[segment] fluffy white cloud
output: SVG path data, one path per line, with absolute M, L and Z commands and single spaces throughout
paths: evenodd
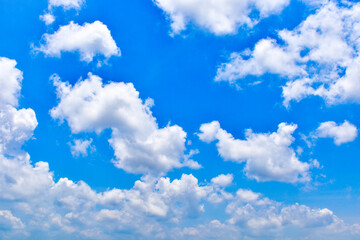
M 51 13 L 46 13 L 40 16 L 40 20 L 44 21 L 46 25 L 48 25 L 52 24 L 55 20 L 55 16 Z
M 347 102 L 360 102 L 360 87 L 359 55 L 360 43 L 359 39 L 360 33 L 360 3 L 348 3 L 342 6 L 337 6 L 333 1 L 327 1 L 315 14 L 311 15 L 294 30 L 281 30 L 278 35 L 283 44 L 279 44 L 273 39 L 265 39 L 258 42 L 252 51 L 248 49 L 242 53 L 233 53 L 228 63 L 222 64 L 219 68 L 215 80 L 220 81 L 228 81 L 233 84 L 237 80 L 249 75 L 259 76 L 267 73 L 278 74 L 288 80 L 283 89 L 284 105 L 288 106 L 290 101 L 299 101 L 308 96 L 313 95 L 323 97 L 329 105 Z
M 116 159 L 114 162 L 116 166 L 132 173 L 146 173 L 159 174 L 164 173 L 174 168 L 179 168 L 183 166 L 193 166 L 197 168 L 199 165 L 195 166 L 193 162 L 182 161 L 188 160 L 184 154 L 185 148 L 186 133 L 177 125 L 170 126 L 170 124 L 160 129 L 150 109 L 153 103 L 153 99 L 148 99 L 144 102 L 139 98 L 139 94 L 131 83 L 118 83 L 114 82 L 104 85 L 99 77 L 89 74 L 89 78 L 79 82 L 73 86 L 59 80 L 57 76 L 53 77 L 55 86 L 57 87 L 58 98 L 60 99 L 59 105 L 51 110 L 51 116 L 56 119 L 66 120 L 74 133 L 94 131 L 98 133 L 105 129 L 112 129 L 112 136 L 109 141 L 115 152 Z
M 344 121 L 344 123 L 339 125 L 332 121 L 327 121 L 329 122 L 322 122 L 313 135 L 313 137 L 320 138 L 333 138 L 336 145 L 340 145 L 345 143 L 354 141 L 356 139 L 358 132 L 357 127 L 347 121 Z
M 85 140 L 79 139 L 75 139 L 70 145 L 71 150 L 71 154 L 75 157 L 83 156 L 87 156 L 88 155 L 88 151 L 94 151 L 95 149 L 95 148 L 92 144 L 93 139 Z
M 22 72 L 15 67 L 17 63 L 15 60 L 7 59 L 9 58 L 0 57 L 0 70 L 1 68 L 0 75 L 0 103 L 2 106 L 8 104 L 13 106 L 17 106 L 18 102 L 18 98 L 20 93 L 20 87 L 22 79 L 23 79 Z
M 18 100 L 20 93 L 22 77 L 22 72 L 16 68 L 16 61 L 5 58 L 0 58 L 0 85 L 4 91 L 0 92 L 0 169 L 0 194 L 2 199 L 14 200 L 21 197 L 24 198 L 34 195 L 45 186 L 49 186 L 49 180 L 52 176 L 49 170 L 47 163 L 41 162 L 36 163 L 35 168 L 30 165 L 29 155 L 21 150 L 23 143 L 31 138 L 37 125 L 36 115 L 32 109 L 21 109 L 17 110 Z
M 199 186 L 197 179 L 191 175 L 183 175 L 180 179 L 171 181 L 167 178 L 161 178 L 157 179 L 149 176 L 135 183 L 134 188 L 127 190 L 113 189 L 98 194 L 82 181 L 76 183 L 66 178 L 62 178 L 57 182 L 55 182 L 46 162 L 31 163 L 29 155 L 21 150 L 21 146 L 25 141 L 30 139 L 37 122 L 33 109 L 16 109 L 17 99 L 19 95 L 22 72 L 15 68 L 16 62 L 2 57 L 3 62 L 11 63 L 9 67 L 0 68 L 0 85 L 5 86 L 16 86 L 8 88 L 11 94 L 2 96 L 0 100 L 1 131 L 0 138 L 0 200 L 2 207 L 0 211 L 0 237 L 14 239 L 6 231 L 14 233 L 16 229 L 24 229 L 24 234 L 31 234 L 34 230 L 41 239 L 48 239 L 53 233 L 66 239 L 75 237 L 81 239 L 116 239 L 118 234 L 106 234 L 106 230 L 119 231 L 131 231 L 135 234 L 153 236 L 162 231 L 160 222 L 178 222 L 187 217 L 198 216 L 204 209 L 201 203 L 212 189 L 206 186 Z M 123 89 L 124 94 L 129 90 L 125 98 L 130 96 L 129 101 L 135 101 L 134 106 L 124 110 L 144 111 L 143 115 L 148 121 L 153 119 L 147 105 L 143 105 L 132 85 L 121 84 L 115 90 Z M 124 99 L 121 95 L 118 99 L 121 104 Z M 102 81 L 96 76 L 94 81 Z M 159 222 L 151 218 L 161 218 Z M 17 74 L 8 74 L 12 72 Z M 62 90 L 66 90 L 65 86 Z
M 55 21 L 55 17 L 53 14 L 53 9 L 59 7 L 60 7 L 65 11 L 72 9 L 79 10 L 80 10 L 85 3 L 85 0 L 49 0 L 48 5 L 48 11 L 44 13 L 44 14 L 40 16 L 40 20 L 42 20 L 46 25 L 50 25 Z
M 255 193 L 250 190 L 239 189 L 235 197 L 228 205 L 226 209 L 227 213 L 231 215 L 231 217 L 228 222 L 233 225 L 239 225 L 243 227 L 245 231 L 251 232 L 261 236 L 262 235 L 269 231 L 278 232 L 274 230 L 289 227 L 294 227 L 306 229 L 307 228 L 316 228 L 329 227 L 338 224 L 342 224 L 341 220 L 334 215 L 329 209 L 312 209 L 306 206 L 297 204 L 287 205 L 277 202 L 261 196 L 261 194 Z
M 33 109 L 23 109 L 17 110 L 18 100 L 20 93 L 22 77 L 22 72 L 16 68 L 17 61 L 2 57 L 0 59 L 0 87 L 2 90 L 0 93 L 0 136 L 1 134 L 0 143 L 0 154 L 7 154 L 12 155 L 13 153 L 18 151 L 22 144 L 32 136 L 33 131 L 37 125 L 37 121 Z
M 218 132 L 221 128 L 220 127 L 220 123 L 217 121 L 213 121 L 213 122 L 205 124 L 202 124 L 200 127 L 200 133 L 198 133 L 198 137 L 203 141 L 207 143 L 209 143 L 216 140 L 217 139 L 216 137 Z
M 233 176 L 232 174 L 228 174 L 226 175 L 222 174 L 218 176 L 212 179 L 211 178 L 211 182 L 215 185 L 219 186 L 224 187 L 231 185 L 233 180 Z
M 218 70 L 215 80 L 218 81 L 228 81 L 231 83 L 235 83 L 237 79 L 243 78 L 248 75 L 260 76 L 267 73 L 279 74 L 283 76 L 295 76 L 302 73 L 303 71 L 296 63 L 294 60 L 294 55 L 284 51 L 281 47 L 276 44 L 275 40 L 269 39 L 264 39 L 257 43 L 253 51 L 252 52 L 246 51 L 242 53 L 232 53 L 229 63 L 222 64 Z M 250 57 L 250 59 L 245 60 L 245 59 Z
M 6 210 L 4 211 L 0 211 L 0 229 L 7 229 L 7 230 L 23 228 L 24 226 L 20 219 L 13 216 L 11 212 L 11 211 Z
M 62 26 L 54 34 L 44 34 L 43 37 L 44 43 L 34 50 L 42 52 L 46 55 L 51 56 L 60 57 L 62 52 L 79 52 L 81 61 L 91 62 L 95 56 L 102 55 L 107 59 L 113 56 L 120 56 L 120 51 L 111 35 L 110 30 L 101 21 L 96 21 L 92 23 L 86 23 L 83 25 L 79 25 L 75 23 L 71 22 L 68 25 Z
M 278 131 L 273 133 L 254 133 L 249 128 L 246 132 L 246 140 L 235 139 L 231 134 L 220 128 L 220 123 L 216 122 L 201 125 L 199 136 L 201 140 L 218 140 L 217 145 L 218 150 L 222 158 L 241 163 L 246 162 L 244 171 L 249 178 L 259 181 L 277 181 L 294 183 L 299 182 L 306 182 L 310 181 L 309 170 L 311 166 L 309 163 L 299 161 L 294 150 L 291 145 L 295 139 L 291 136 L 298 126 L 284 123 L 279 124 Z
M 250 190 L 243 189 L 239 189 L 233 197 L 228 199 L 227 206 L 225 210 L 230 217 L 222 223 L 215 219 L 208 223 L 177 230 L 176 235 L 180 237 L 175 239 L 208 239 L 212 238 L 221 239 L 303 239 L 315 240 L 320 239 L 353 239 L 357 237 L 360 229 L 360 225 L 347 225 L 332 212 L 328 208 L 318 209 L 311 209 L 310 207 L 296 203 L 288 205 L 272 200 Z
M 65 10 L 74 9 L 78 10 L 81 9 L 81 8 L 85 2 L 85 0 L 49 0 L 48 7 L 49 5 L 49 9 L 51 9 L 55 7 L 61 7 Z
M 192 23 L 217 35 L 232 34 L 237 32 L 238 28 L 245 25 L 250 27 L 257 23 L 259 19 L 281 12 L 283 8 L 289 4 L 289 0 L 275 0 L 271 1 L 263 0 L 215 0 L 211 1 L 205 0 L 171 0 L 153 0 L 155 4 L 165 12 L 171 18 L 171 26 L 173 34 L 177 34 L 186 29 L 187 24 Z M 258 17 L 251 17 L 250 14 L 256 12 Z

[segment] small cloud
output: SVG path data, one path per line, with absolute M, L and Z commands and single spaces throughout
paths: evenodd
M 71 153 L 74 157 L 78 157 L 82 156 L 85 157 L 88 155 L 89 151 L 92 152 L 96 150 L 95 146 L 92 145 L 93 139 L 85 140 L 79 139 L 77 139 L 72 142 L 74 143 L 70 143 Z
M 40 16 L 40 20 L 44 21 L 46 25 L 51 25 L 55 20 L 55 16 L 52 14 L 50 13 L 46 13 Z
M 339 145 L 350 142 L 354 141 L 356 139 L 358 132 L 358 130 L 356 126 L 352 124 L 345 120 L 343 124 L 336 124 L 335 122 L 331 121 L 321 123 L 319 127 L 317 129 L 312 135 L 312 137 L 316 139 L 319 138 L 333 138 L 335 144 L 339 146 Z

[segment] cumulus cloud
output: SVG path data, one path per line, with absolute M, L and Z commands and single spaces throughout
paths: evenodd
M 107 59 L 113 56 L 120 56 L 120 51 L 111 35 L 110 31 L 105 24 L 99 21 L 96 21 L 92 23 L 84 23 L 84 25 L 79 25 L 71 21 L 68 25 L 62 26 L 54 34 L 44 34 L 42 38 L 44 42 L 38 47 L 33 50 L 42 52 L 47 56 L 56 57 L 60 57 L 62 52 L 79 52 L 81 61 L 89 62 L 93 61 L 93 58 L 100 55 Z
M 238 189 L 235 195 L 228 199 L 225 211 L 230 217 L 223 222 L 215 219 L 207 223 L 181 229 L 177 230 L 176 235 L 180 237 L 175 239 L 208 239 L 212 238 L 221 239 L 307 239 L 311 240 L 322 239 L 331 239 L 335 240 L 340 238 L 353 239 L 358 237 L 359 225 L 347 225 L 330 210 L 326 208 L 313 209 L 307 206 L 296 203 L 294 204 L 285 204 L 270 199 L 260 194 L 247 189 Z
M 53 77 L 54 83 L 57 88 L 58 97 L 60 101 L 58 106 L 51 110 L 51 116 L 56 119 L 66 120 L 74 133 L 87 132 L 95 131 L 99 133 L 105 129 L 112 129 L 112 135 L 109 141 L 115 152 L 116 160 L 114 160 L 115 166 L 131 173 L 156 174 L 164 173 L 174 168 L 179 168 L 183 166 L 187 166 L 199 168 L 194 162 L 184 161 L 189 159 L 184 155 L 185 148 L 186 134 L 181 127 L 174 125 L 168 125 L 162 128 L 159 127 L 150 109 L 153 103 L 152 99 L 143 100 L 139 98 L 139 92 L 137 92 L 132 83 L 118 83 L 114 82 L 104 85 L 101 78 L 95 75 L 89 74 L 89 78 L 79 82 L 73 86 L 59 80 L 57 76 Z
M 17 110 L 18 102 L 18 98 L 20 97 L 20 93 L 22 77 L 22 72 L 16 68 L 17 61 L 2 57 L 0 59 L 0 86 L 2 90 L 0 93 L 0 136 L 1 134 L 0 143 L 0 154 L 11 154 L 18 151 L 23 143 L 30 138 L 31 138 L 33 131 L 37 125 L 37 121 L 33 109 L 23 109 Z
M 201 202 L 212 188 L 205 186 L 199 186 L 198 180 L 193 175 L 184 175 L 180 178 L 172 181 L 168 178 L 154 178 L 149 176 L 135 183 L 134 188 L 129 190 L 113 189 L 98 194 L 83 181 L 76 183 L 66 178 L 61 178 L 56 183 L 47 163 L 43 162 L 31 163 L 29 154 L 21 150 L 21 146 L 25 141 L 30 139 L 37 124 L 35 113 L 30 109 L 16 109 L 21 83 L 22 72 L 15 68 L 17 62 L 2 57 L 2 62 L 10 63 L 0 70 L 0 85 L 5 86 L 13 86 L 8 88 L 11 94 L 1 96 L 0 101 L 1 132 L 0 137 L 0 200 L 4 209 L 0 209 L 0 237 L 13 238 L 3 231 L 10 230 L 13 234 L 16 229 L 25 229 L 30 234 L 35 230 L 40 238 L 47 239 L 50 235 L 55 234 L 66 239 L 70 236 L 85 239 L 91 238 L 102 239 L 117 238 L 112 234 L 107 234 L 108 229 L 115 232 L 132 230 L 134 234 L 153 236 L 163 230 L 160 226 L 161 221 L 177 222 L 184 218 L 198 216 L 204 209 Z M 136 98 L 138 94 L 131 84 L 127 85 L 122 83 L 114 91 L 124 88 L 124 93 L 129 90 L 127 97 L 132 96 L 128 101 L 135 101 L 135 108 L 128 108 L 125 110 L 135 110 L 144 111 L 144 118 L 153 119 L 141 100 Z M 161 218 L 160 222 L 148 220 L 154 218 Z M 126 99 L 119 97 L 120 103 Z
M 252 52 L 246 51 L 242 53 L 232 53 L 229 63 L 222 64 L 218 70 L 215 80 L 218 81 L 228 81 L 231 83 L 235 83 L 237 79 L 243 78 L 248 75 L 260 76 L 266 73 L 278 74 L 284 76 L 294 76 L 303 72 L 303 70 L 295 63 L 293 55 L 284 51 L 280 46 L 276 44 L 275 40 L 269 39 L 264 39 L 257 43 L 253 51 Z
M 74 143 L 70 143 L 71 153 L 74 157 L 85 156 L 83 157 L 87 156 L 89 151 L 94 151 L 95 149 L 95 148 L 92 144 L 93 139 L 85 140 L 80 139 L 76 139 L 72 142 Z
M 316 138 L 333 138 L 336 145 L 340 145 L 346 143 L 354 141 L 357 137 L 358 131 L 355 125 L 352 124 L 347 121 L 343 121 L 345 122 L 339 125 L 332 121 L 327 121 L 329 122 L 324 122 L 320 124 L 320 125 L 312 136 Z
M 293 183 L 300 182 L 306 182 L 310 181 L 309 170 L 311 166 L 309 163 L 299 161 L 294 150 L 291 146 L 294 140 L 292 133 L 296 130 L 297 126 L 293 124 L 280 123 L 277 132 L 271 133 L 255 133 L 249 129 L 246 132 L 246 140 L 235 139 L 231 134 L 222 129 L 217 121 L 201 125 L 200 129 L 199 138 L 205 141 L 217 140 L 217 148 L 221 157 L 227 160 L 234 161 L 239 163 L 246 162 L 244 171 L 249 178 L 259 181 L 277 181 Z
M 165 0 L 153 0 L 155 4 L 165 12 L 169 17 L 171 21 L 172 34 L 178 34 L 185 30 L 188 24 L 192 23 L 217 35 L 233 34 L 237 32 L 238 28 L 245 25 L 251 27 L 261 19 L 266 17 L 272 14 L 276 14 L 280 12 L 289 4 L 289 0 L 276 0 L 272 1 L 260 0 L 216 0 L 212 1 L 202 0 L 185 1 L 181 0 L 175 0 L 171 1 Z M 251 14 L 257 16 L 252 18 Z
M 18 104 L 18 99 L 20 92 L 20 87 L 22 79 L 23 79 L 22 72 L 15 67 L 17 63 L 15 60 L 7 59 L 9 58 L 0 57 L 0 87 L 2 90 L 0 93 L 0 103 L 2 106 L 8 104 L 13 106 L 17 106 Z
M 360 44 L 359 40 L 360 32 L 360 15 L 358 14 L 360 7 L 360 3 L 349 3 L 339 6 L 331 0 L 323 4 L 315 14 L 311 15 L 297 27 L 293 30 L 285 30 L 279 31 L 278 36 L 281 41 L 273 39 L 263 39 L 256 44 L 253 50 L 247 50 L 241 53 L 233 53 L 228 62 L 219 66 L 215 80 L 220 81 L 227 81 L 231 83 L 239 83 L 239 80 L 249 75 L 260 76 L 266 73 L 277 74 L 288 80 L 283 87 L 284 106 L 288 106 L 291 101 L 299 101 L 306 97 L 313 95 L 322 97 L 328 104 L 336 104 L 348 102 L 360 102 L 360 90 L 359 54 Z

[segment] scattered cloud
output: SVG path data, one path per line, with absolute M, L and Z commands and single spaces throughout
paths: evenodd
M 249 178 L 254 179 L 261 182 L 266 181 L 276 181 L 293 183 L 302 182 L 308 182 L 312 179 L 309 175 L 309 171 L 311 164 L 299 161 L 294 150 L 291 146 L 294 140 L 292 135 L 298 125 L 282 123 L 279 126 L 277 132 L 271 133 L 254 133 L 251 129 L 246 130 L 246 140 L 235 139 L 232 135 L 221 128 L 219 122 L 215 121 L 207 124 L 202 124 L 200 128 L 199 138 L 206 142 L 217 140 L 217 148 L 221 157 L 228 160 L 240 163 L 246 162 L 244 171 Z
M 0 237 L 14 239 L 14 234 L 20 234 L 20 239 L 34 234 L 41 239 L 48 239 L 55 235 L 63 239 L 116 239 L 132 236 L 149 239 L 161 237 L 167 239 L 207 239 L 211 236 L 231 236 L 225 239 L 232 239 L 235 233 L 239 233 L 246 238 L 251 237 L 255 229 L 261 239 L 271 226 L 273 237 L 286 232 L 280 227 L 295 227 L 301 231 L 306 228 L 325 229 L 333 235 L 346 231 L 351 233 L 359 228 L 355 225 L 346 225 L 328 209 L 313 209 L 299 204 L 284 206 L 249 190 L 239 189 L 236 195 L 226 192 L 224 188 L 230 185 L 233 179 L 232 174 L 215 176 L 208 184 L 200 184 L 197 178 L 190 174 L 183 174 L 180 179 L 171 180 L 166 177 L 145 176 L 138 180 L 131 189 L 109 189 L 103 192 L 96 192 L 83 181 L 74 182 L 66 178 L 61 178 L 56 182 L 47 162 L 31 163 L 29 154 L 21 150 L 21 145 L 32 136 L 32 132 L 36 126 L 36 117 L 28 119 L 22 117 L 20 123 L 12 117 L 11 111 L 24 111 L 24 109 L 17 110 L 8 101 L 18 94 L 16 90 L 8 99 L 1 98 L 0 111 L 3 122 L 0 137 L 0 200 L 3 204 L 0 213 Z M 93 104 L 98 95 L 108 97 L 105 106 L 116 99 L 124 106 L 131 101 L 138 107 L 126 108 L 127 113 L 137 113 L 155 122 L 148 109 L 149 105 L 144 105 L 131 84 L 113 83 L 103 86 L 99 77 L 90 75 L 89 79 L 81 81 L 74 86 L 61 82 L 58 78 L 53 80 L 58 89 L 58 94 L 61 100 L 59 106 L 53 110 L 52 115 L 65 110 L 66 97 L 73 96 L 72 101 L 75 106 L 79 101 L 75 97 L 84 97 L 86 101 Z M 187 218 L 197 219 L 206 211 L 205 206 L 210 207 L 223 201 L 227 206 L 225 211 L 230 217 L 222 224 L 218 219 L 199 226 L 182 227 Z M 67 116 L 69 122 L 73 129 L 102 129 L 107 127 L 108 122 L 96 115 L 96 110 L 88 116 L 89 121 L 97 122 L 96 126 L 87 124 L 77 125 Z M 0 77 L 0 81 L 15 81 L 20 85 L 21 77 L 5 78 Z M 115 120 L 125 121 L 121 116 L 121 108 L 111 108 L 120 115 L 114 115 Z M 8 137 L 17 143 L 18 148 L 10 151 Z M 110 88 L 123 94 L 109 95 Z M 287 141 L 278 135 L 277 142 Z M 87 83 L 94 87 L 85 91 Z M 137 119 L 135 115 L 129 116 L 132 120 Z M 77 90 L 76 95 L 70 95 Z M 87 93 L 92 92 L 92 97 Z
M 260 76 L 266 73 L 276 74 L 288 80 L 283 87 L 284 106 L 288 107 L 291 101 L 299 101 L 309 96 L 320 96 L 329 104 L 336 104 L 350 102 L 360 103 L 360 89 L 359 54 L 360 44 L 359 40 L 360 32 L 360 17 L 359 12 L 360 4 L 348 2 L 339 6 L 331 0 L 323 4 L 315 14 L 311 15 L 297 27 L 293 30 L 283 30 L 278 33 L 279 41 L 269 38 L 261 40 L 256 44 L 253 50 L 248 49 L 241 53 L 232 53 L 229 62 L 219 66 L 215 80 L 241 84 L 239 80 L 249 75 Z
M 159 126 L 151 110 L 154 102 L 151 98 L 143 100 L 132 83 L 116 82 L 104 82 L 101 78 L 90 73 L 86 79 L 81 79 L 73 85 L 63 81 L 56 75 L 51 76 L 59 102 L 50 112 L 52 118 L 67 123 L 73 134 L 94 132 L 99 134 L 106 130 L 112 131 L 109 143 L 114 151 L 113 164 L 129 173 L 142 174 L 132 187 L 107 189 L 103 191 L 97 191 L 83 181 L 76 182 L 51 172 L 48 162 L 32 158 L 24 149 L 24 144 L 31 139 L 38 124 L 34 110 L 19 107 L 23 74 L 18 68 L 15 60 L 0 56 L 0 239 L 51 239 L 55 236 L 60 239 L 197 239 L 304 239 L 313 240 L 358 239 L 360 235 L 360 225 L 348 225 L 327 208 L 313 208 L 297 203 L 285 203 L 270 199 L 257 192 L 244 188 L 228 191 L 236 186 L 233 173 L 223 174 L 199 181 L 193 174 L 184 174 L 176 178 L 165 177 L 166 173 L 174 169 L 185 167 L 200 169 L 202 165 L 191 159 L 199 150 L 191 150 L 186 153 L 186 143 L 191 146 L 191 140 L 187 140 L 187 133 L 178 125 Z M 238 84 L 239 79 L 250 75 L 261 76 L 268 73 L 279 75 L 287 81 L 283 88 L 284 105 L 288 107 L 291 101 L 298 101 L 311 95 L 323 97 L 328 104 L 351 102 L 360 103 L 360 57 L 358 53 L 360 46 L 360 4 L 343 1 L 341 6 L 326 0 L 302 1 L 322 7 L 293 30 L 280 30 L 278 39 L 261 39 L 252 50 L 232 54 L 229 61 L 219 67 L 216 80 Z M 310 168 L 321 168 L 317 160 L 302 162 L 299 158 L 303 151 L 301 147 L 293 147 L 296 124 L 280 123 L 276 132 L 256 133 L 248 129 L 243 140 L 234 138 L 232 134 L 222 129 L 218 120 L 201 125 L 198 135 L 201 140 L 208 143 L 216 141 L 217 150 L 223 159 L 243 164 L 246 176 L 259 182 L 272 181 L 291 183 L 311 183 Z M 155 4 L 167 14 L 171 21 L 172 34 L 179 34 L 192 24 L 217 35 L 235 34 L 240 27 L 251 27 L 270 15 L 279 13 L 289 4 L 290 0 L 171 0 L 152 0 Z M 71 22 L 52 34 L 44 34 L 42 43 L 35 50 L 51 57 L 60 57 L 63 52 L 78 52 L 81 60 L 88 63 L 99 57 L 98 64 L 121 54 L 107 26 L 99 21 L 82 25 Z M 337 146 L 354 140 L 358 133 L 357 127 L 346 120 L 341 124 L 330 121 L 322 123 L 308 138 L 332 138 Z M 54 8 L 81 10 L 86 0 L 48 0 L 48 10 L 40 18 L 48 26 L 55 21 Z M 69 144 L 73 157 L 86 156 L 95 149 L 91 139 L 73 139 Z M 218 219 L 209 219 L 215 211 Z
M 46 25 L 50 25 L 55 21 L 55 17 L 53 14 L 53 9 L 56 8 L 60 7 L 65 11 L 69 10 L 74 9 L 78 11 L 82 8 L 85 3 L 85 0 L 49 0 L 48 3 L 48 9 L 44 14 L 40 16 L 40 20 L 42 20 Z

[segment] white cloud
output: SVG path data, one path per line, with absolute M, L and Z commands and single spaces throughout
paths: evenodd
M 215 0 L 211 1 L 205 0 L 174 0 L 170 1 L 166 0 L 153 0 L 156 5 L 160 8 L 170 17 L 172 32 L 174 34 L 178 34 L 185 30 L 188 24 L 192 23 L 217 35 L 232 34 L 236 33 L 239 27 L 246 25 L 250 27 L 257 23 L 259 19 L 281 12 L 283 8 L 289 4 L 289 0 L 276 0 L 272 1 L 262 0 Z M 258 17 L 253 17 L 249 16 L 253 12 L 258 12 Z
M 233 176 L 232 174 L 228 174 L 226 175 L 222 174 L 218 176 L 212 179 L 211 178 L 211 182 L 215 185 L 219 186 L 224 187 L 231 185 L 233 180 Z
M 203 141 L 207 143 L 209 143 L 216 140 L 216 137 L 218 132 L 221 128 L 220 127 L 220 123 L 217 121 L 213 121 L 213 122 L 205 124 L 202 124 L 200 127 L 200 133 L 198 133 L 198 137 Z
M 0 211 L 0 229 L 4 229 L 8 230 L 24 228 L 24 226 L 20 219 L 13 216 L 11 212 L 11 211 L 6 210 L 4 211 Z
M 253 202 L 259 199 L 260 195 L 260 194 L 252 192 L 251 190 L 241 189 L 239 189 L 236 194 L 236 199 L 237 201 L 249 203 L 247 202 Z
M 259 76 L 266 73 L 277 74 L 287 79 L 287 83 L 283 87 L 284 106 L 288 106 L 291 101 L 299 101 L 304 98 L 311 95 L 323 97 L 328 104 L 336 104 L 350 102 L 360 102 L 360 87 L 359 55 L 360 43 L 359 39 L 360 33 L 360 24 L 359 3 L 348 3 L 338 7 L 333 1 L 328 1 L 314 14 L 309 16 L 306 20 L 293 30 L 281 30 L 278 35 L 283 44 L 279 45 L 275 39 L 264 39 L 259 41 L 252 51 L 248 49 L 242 53 L 233 53 L 229 62 L 220 66 L 215 80 L 233 83 L 242 78 L 249 75 Z
M 60 57 L 62 52 L 79 52 L 81 61 L 91 62 L 95 56 L 101 55 L 107 59 L 113 56 L 120 56 L 120 51 L 111 35 L 110 30 L 101 21 L 96 21 L 92 23 L 86 23 L 83 25 L 79 25 L 75 23 L 71 22 L 67 25 L 59 27 L 59 30 L 52 34 L 44 34 L 42 38 L 44 42 L 38 48 L 34 48 L 35 51 L 43 52 L 45 55 L 55 57 Z
M 261 236 L 270 230 L 277 233 L 276 229 L 280 229 L 286 227 L 296 227 L 305 229 L 308 228 L 316 228 L 329 227 L 329 226 L 341 223 L 341 220 L 334 215 L 329 209 L 312 209 L 306 206 L 297 204 L 289 205 L 285 205 L 261 196 L 261 194 L 255 193 L 250 190 L 239 189 L 235 198 L 229 204 L 226 209 L 226 212 L 231 215 L 231 217 L 228 222 L 233 225 L 238 225 L 243 226 L 245 230 Z
M 277 181 L 294 183 L 299 182 L 310 182 L 309 169 L 312 166 L 308 163 L 299 161 L 294 150 L 291 145 L 295 139 L 291 136 L 298 126 L 284 123 L 279 124 L 278 131 L 273 133 L 254 133 L 249 128 L 246 132 L 246 140 L 235 139 L 232 135 L 221 128 L 218 122 L 211 122 L 213 123 L 203 124 L 200 128 L 201 133 L 199 135 L 200 139 L 206 140 L 217 139 L 217 146 L 219 153 L 222 158 L 240 163 L 244 162 L 246 163 L 244 171 L 249 178 L 259 181 Z M 217 131 L 212 130 L 217 129 Z
M 315 209 L 297 203 L 288 205 L 272 200 L 250 190 L 239 189 L 234 197 L 229 199 L 227 206 L 225 210 L 230 217 L 222 223 L 218 220 L 213 220 L 208 223 L 180 229 L 174 234 L 180 236 L 176 239 L 208 239 L 214 238 L 219 239 L 306 239 L 312 240 L 325 239 L 353 239 L 358 237 L 360 226 L 355 224 L 350 226 L 346 224 L 327 208 Z
M 44 14 L 40 16 L 40 20 L 42 20 L 46 25 L 50 25 L 55 21 L 55 17 L 53 14 L 53 9 L 59 7 L 60 7 L 65 11 L 72 9 L 79 10 L 80 10 L 85 3 L 85 0 L 49 0 L 48 5 L 48 11 L 44 13 Z
M 18 104 L 18 99 L 20 92 L 20 87 L 22 79 L 23 79 L 22 72 L 16 68 L 15 67 L 17 63 L 15 60 L 7 59 L 9 58 L 0 57 L 0 90 L 1 88 L 0 95 L 0 105 L 9 104 L 13 106 L 17 106 Z
M 139 98 L 139 94 L 131 83 L 118 83 L 114 82 L 104 85 L 99 77 L 89 74 L 89 78 L 79 82 L 73 86 L 60 81 L 58 77 L 54 76 L 54 83 L 57 88 L 57 93 L 60 100 L 59 105 L 51 110 L 51 116 L 56 119 L 65 120 L 66 119 L 73 133 L 96 131 L 98 133 L 105 129 L 112 129 L 112 136 L 109 141 L 115 152 L 116 159 L 114 163 L 117 167 L 132 173 L 155 174 L 162 174 L 174 168 L 179 168 L 184 166 L 200 167 L 192 162 L 181 160 L 188 160 L 184 154 L 185 149 L 186 133 L 177 125 L 170 125 L 160 128 L 152 114 L 150 108 L 153 103 L 153 99 L 148 99 L 144 102 Z
M 283 76 L 294 76 L 303 72 L 303 71 L 296 63 L 292 54 L 284 51 L 281 47 L 276 44 L 275 40 L 269 39 L 264 39 L 257 43 L 254 50 L 250 54 L 250 59 L 246 60 L 249 54 L 248 50 L 241 54 L 237 53 L 233 53 L 230 58 L 230 62 L 221 65 L 217 71 L 216 81 L 228 81 L 232 83 L 241 78 L 243 78 L 248 75 L 260 76 L 267 73 L 279 74 Z
M 0 136 L 1 134 L 0 143 L 0 154 L 11 154 L 18 151 L 22 144 L 31 137 L 33 131 L 37 125 L 37 121 L 33 109 L 23 109 L 17 110 L 18 100 L 20 93 L 22 77 L 22 72 L 16 68 L 17 61 L 2 57 L 0 59 L 0 87 L 2 90 L 0 93 Z
M 71 150 L 71 154 L 75 157 L 84 156 L 84 157 L 88 155 L 88 151 L 94 151 L 95 149 L 95 148 L 92 144 L 93 139 L 85 140 L 79 139 L 75 139 L 70 145 Z
M 114 189 L 98 194 L 82 181 L 76 183 L 66 178 L 62 178 L 56 183 L 47 162 L 38 162 L 32 165 L 30 161 L 30 156 L 21 150 L 21 145 L 32 136 L 33 131 L 37 124 L 34 112 L 30 109 L 15 109 L 11 104 L 17 105 L 16 96 L 19 96 L 19 88 L 21 80 L 21 72 L 15 68 L 15 62 L 7 59 L 3 59 L 12 63 L 12 71 L 18 73 L 14 75 L 8 75 L 9 68 L 0 68 L 1 76 L 14 76 L 10 78 L 0 78 L 0 82 L 3 86 L 5 82 L 17 86 L 10 96 L 0 98 L 1 133 L 0 138 L 0 199 L 3 209 L 0 210 L 0 236 L 12 239 L 13 237 L 3 232 L 8 229 L 13 232 L 17 229 L 23 229 L 31 234 L 31 230 L 44 234 L 42 238 L 47 239 L 54 234 L 65 239 L 81 236 L 81 239 L 93 238 L 98 239 L 116 239 L 120 231 L 131 231 L 142 236 L 151 236 L 165 230 L 160 227 L 162 222 L 178 222 L 188 217 L 198 216 L 204 209 L 201 203 L 211 189 L 205 186 L 199 186 L 197 179 L 191 175 L 183 175 L 180 179 L 171 181 L 167 178 L 158 178 L 148 177 L 136 182 L 133 189 L 128 190 Z M 152 120 L 151 113 L 147 111 L 148 105 L 143 105 L 132 85 L 121 84 L 114 90 L 122 90 L 125 94 L 129 90 L 126 97 L 130 97 L 129 101 L 135 101 L 135 107 L 125 109 L 144 111 L 144 117 Z M 124 100 L 120 95 L 120 104 Z M 153 218 L 162 218 L 159 222 Z M 115 236 L 110 231 L 116 232 Z M 94 80 L 100 81 L 98 77 Z M 9 209 L 14 209 L 10 213 Z M 110 230 L 109 234 L 105 233 Z M 65 86 L 62 90 L 66 90 Z
M 85 0 L 49 0 L 48 7 L 49 5 L 49 9 L 51 9 L 55 7 L 61 7 L 65 10 L 74 9 L 78 10 L 81 9 L 81 8 L 85 2 Z
M 344 123 L 340 125 L 339 123 L 339 125 L 332 121 L 327 121 L 329 122 L 322 122 L 313 135 L 313 137 L 320 138 L 333 138 L 336 145 L 340 145 L 345 143 L 354 141 L 356 139 L 358 132 L 357 127 L 347 121 L 344 121 Z
M 51 25 L 55 20 L 55 16 L 51 13 L 46 13 L 40 16 L 40 20 L 44 21 L 46 25 Z

